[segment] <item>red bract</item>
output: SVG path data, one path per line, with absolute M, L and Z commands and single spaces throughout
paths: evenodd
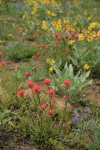
M 44 110 L 46 108 L 46 104 L 44 103 L 40 105 L 40 110 Z
M 54 110 L 52 109 L 48 109 L 50 110 L 47 110 L 48 115 L 53 115 L 54 114 Z
M 2 61 L 0 64 L 0 65 L 4 67 L 6 64 L 6 62 Z
M 17 91 L 17 96 L 23 97 L 25 93 L 25 90 L 21 89 Z
M 50 107 L 54 107 L 55 103 L 54 105 L 54 102 L 51 102 L 50 105 Z
M 30 75 L 29 72 L 24 72 L 24 73 L 25 76 L 29 76 Z
M 29 31 L 26 29 L 27 30 L 23 31 L 27 33 Z
M 55 45 L 59 44 L 59 42 L 57 41 L 53 41 L 52 44 Z
M 65 32 L 67 29 L 68 31 L 68 27 L 64 27 Z
M 0 51 L 0 55 L 1 57 L 3 53 Z
M 36 46 L 36 48 L 39 48 L 39 46 Z
M 35 84 L 32 89 L 32 91 L 36 94 L 40 92 L 40 86 L 39 86 Z
M 70 86 L 70 84 L 71 84 L 69 80 L 66 80 L 62 83 L 66 86 Z
M 39 30 L 34 30 L 35 33 L 39 32 L 37 31 Z
M 67 30 L 71 33 L 72 31 L 72 29 Z
M 51 79 L 50 78 L 46 78 L 43 82 L 45 83 L 43 84 L 49 85 L 51 81 Z
M 77 39 L 78 39 L 78 35 L 75 35 L 74 38 Z
M 59 33 L 57 31 L 55 34 L 56 39 L 58 37 Z
M 51 95 L 54 95 L 55 94 L 55 90 L 52 88 L 50 88 L 48 93 Z
M 43 42 L 41 45 L 42 48 L 45 48 L 45 44 Z
M 68 33 L 67 35 L 66 33 L 65 38 L 67 38 L 68 40 L 69 36 Z
M 37 52 L 37 56 L 40 56 L 42 54 L 39 52 Z
M 33 59 L 37 57 L 36 56 L 32 56 Z
M 70 52 L 70 49 L 68 48 L 66 48 L 66 52 Z
M 40 24 L 36 25 L 39 27 L 42 25 Z
M 34 85 L 33 81 L 32 80 L 28 80 L 26 84 L 28 87 L 33 87 Z
M 18 25 L 16 25 L 16 29 L 20 31 L 21 30 L 23 29 Z
M 59 40 L 61 40 L 61 36 L 59 34 L 57 38 Z
M 21 68 L 19 67 L 21 66 L 16 66 L 17 69 Z
M 63 98 L 66 99 L 69 97 L 65 95 L 64 94 Z

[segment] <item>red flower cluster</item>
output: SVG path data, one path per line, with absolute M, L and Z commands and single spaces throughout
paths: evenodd
M 39 47 L 40 46 L 36 46 L 37 50 Z
M 57 41 L 53 41 L 52 44 L 54 45 L 58 45 L 60 43 Z
M 57 31 L 55 34 L 56 39 L 58 37 L 59 33 Z
M 64 85 L 68 87 L 68 86 L 72 85 L 71 84 L 69 80 L 65 80 L 63 83 Z
M 56 32 L 55 35 L 55 37 L 59 40 L 61 40 L 62 36 L 60 33 Z
M 24 76 L 28 76 L 27 77 L 30 75 L 29 72 L 24 72 Z
M 16 29 L 20 31 L 23 29 L 18 25 L 16 25 Z
M 45 44 L 43 42 L 41 45 L 42 48 L 45 48 Z
M 33 81 L 32 80 L 28 80 L 26 84 L 28 87 L 33 87 L 34 85 Z
M 48 109 L 50 110 L 47 110 L 48 115 L 53 115 L 54 114 L 54 110 L 52 109 Z
M 40 86 L 39 86 L 36 84 L 35 83 L 33 87 L 32 88 L 32 92 L 33 90 L 34 94 L 40 93 Z
M 31 57 L 33 58 L 33 59 L 37 57 L 35 55 Z
M 55 103 L 54 105 L 54 102 L 50 102 L 50 107 L 54 107 Z
M 63 98 L 66 99 L 69 97 L 65 95 L 64 94 Z
M 66 48 L 66 52 L 70 52 L 70 49 L 68 48 Z
M 68 34 L 66 34 L 65 37 L 67 40 L 74 39 L 76 39 L 77 41 L 78 37 L 78 36 L 75 30 L 71 28 L 72 29 L 68 29 L 66 26 L 65 29 L 66 30 L 70 33 Z
M 4 67 L 5 65 L 6 67 L 6 62 L 2 61 L 0 64 L 0 66 Z
M 36 52 L 38 53 L 36 54 L 38 57 L 42 55 L 41 54 L 40 52 Z
M 16 69 L 19 69 L 20 67 L 21 66 L 16 66 Z
M 51 81 L 51 79 L 49 78 L 45 78 L 44 82 L 43 80 L 44 84 L 49 85 Z
M 46 108 L 46 104 L 44 103 L 40 105 L 40 110 L 44 110 Z
M 48 93 L 51 95 L 54 95 L 55 94 L 55 90 L 52 88 L 50 88 Z
M 21 89 L 17 91 L 17 96 L 23 97 L 25 93 L 25 90 Z

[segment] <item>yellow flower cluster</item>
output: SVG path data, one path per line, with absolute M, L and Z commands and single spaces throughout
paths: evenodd
M 56 62 L 52 59 L 47 59 L 46 62 L 52 66 L 49 68 L 49 72 L 50 70 L 51 72 L 55 69 L 53 67 L 55 63 Z
M 70 45 L 72 45 L 74 41 L 75 40 L 69 40 L 68 43 Z
M 47 10 L 44 12 L 48 15 L 50 15 L 52 13 L 48 10 Z
M 87 64 L 86 64 L 82 67 L 86 70 L 87 70 L 91 67 Z
M 53 59 L 47 59 L 47 61 L 46 62 L 52 66 L 56 63 L 55 62 Z
M 100 37 L 100 31 L 98 31 L 97 36 Z
M 46 22 L 44 20 L 42 24 L 42 29 L 45 30 L 47 29 Z
M 61 30 L 62 29 L 61 20 L 62 19 L 59 19 L 56 24 L 56 28 L 57 30 Z
M 25 11 L 22 17 L 24 20 L 28 15 L 28 13 Z
M 46 10 L 45 13 L 46 14 L 49 16 L 52 15 L 50 16 L 56 17 L 57 15 L 57 14 L 52 12 L 48 10 Z
M 51 72 L 55 69 L 52 67 L 50 67 L 49 70 Z
M 82 41 L 84 40 L 84 35 L 82 33 L 78 35 L 79 40 Z
M 55 8 L 59 7 L 59 10 L 61 5 L 58 1 L 54 0 L 27 0 L 27 2 L 30 6 L 30 3 L 33 7 L 34 8 L 33 11 L 32 11 L 30 16 L 28 16 L 30 13 L 25 11 L 22 17 L 23 19 L 27 17 L 28 18 L 27 21 L 29 25 L 30 23 L 32 18 L 32 14 L 33 15 L 37 14 L 38 15 L 37 13 L 40 7 L 40 5 L 47 6 L 48 9 L 44 10 L 44 12 L 43 13 L 51 17 L 55 17 L 55 18 L 51 19 L 51 21 L 47 21 L 47 19 L 43 21 L 42 22 L 41 28 L 44 30 L 46 30 L 49 34 L 52 30 L 52 28 L 58 32 L 63 31 L 65 29 L 67 29 L 67 31 L 73 28 L 76 32 L 78 37 L 77 39 L 80 41 L 84 41 L 91 42 L 95 39 L 97 38 L 95 37 L 100 37 L 100 29 L 98 32 L 98 30 L 100 27 L 100 23 L 96 22 L 92 22 L 92 21 L 91 22 L 88 27 L 84 28 L 81 29 L 78 25 L 78 24 L 77 20 L 73 20 L 73 22 L 71 22 L 70 17 L 69 15 L 69 17 L 61 18 L 56 17 L 59 14 L 55 13 Z M 84 10 L 83 15 L 85 15 L 85 18 L 86 16 L 88 21 L 89 21 L 93 19 L 92 18 L 92 16 L 88 16 L 87 11 L 88 10 Z M 71 45 L 76 41 L 72 38 L 71 37 L 69 41 L 68 39 L 68 45 Z M 78 0 L 72 0 L 76 3 L 74 4 L 79 4 L 80 1 Z M 81 19 L 82 18 L 81 14 L 77 14 L 77 18 Z M 36 23 L 38 24 L 41 24 L 41 22 L 39 22 L 37 23 L 37 20 Z M 74 35 L 73 36 L 74 38 Z
M 90 24 L 88 28 L 89 32 L 90 31 L 94 28 L 96 27 L 97 23 L 98 22 L 94 22 Z
M 30 13 L 33 15 L 37 13 L 38 9 L 38 5 L 35 1 L 34 6 L 34 8 L 32 12 Z

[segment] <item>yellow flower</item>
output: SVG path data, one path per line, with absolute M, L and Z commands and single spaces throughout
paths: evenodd
M 88 42 L 90 42 L 94 39 L 90 36 L 88 36 L 87 39 Z
M 52 67 L 50 67 L 49 70 L 51 72 L 55 69 Z
M 100 37 L 100 31 L 98 31 L 97 36 Z
M 79 40 L 83 41 L 84 39 L 84 38 L 83 34 L 79 34 L 78 36 Z
M 87 20 L 90 21 L 91 19 L 91 17 L 88 17 Z
M 49 29 L 46 31 L 49 33 L 52 31 Z
M 94 37 L 95 38 L 97 34 L 94 30 L 92 33 L 92 37 Z
M 50 65 L 54 65 L 55 61 L 53 59 L 50 61 Z
M 68 24 L 64 27 L 70 29 L 70 25 Z
M 70 45 L 72 45 L 74 41 L 73 40 L 69 40 L 68 43 Z
M 26 23 L 30 24 L 32 22 L 29 21 Z
M 52 23 L 51 21 L 51 24 L 54 28 L 56 24 L 56 23 L 54 20 Z
M 61 19 L 58 19 L 58 23 L 61 23 Z
M 90 27 L 89 25 L 88 30 L 91 31 L 92 29 L 91 25 Z
M 22 17 L 22 19 L 25 19 L 28 15 L 29 14 L 25 11 Z
M 64 24 L 69 24 L 69 20 L 64 20 L 66 19 L 63 20 Z
M 25 19 L 26 17 L 25 13 L 22 17 L 22 19 Z
M 52 66 L 54 65 L 55 61 L 53 59 L 49 59 L 49 58 L 45 61 L 48 63 Z
M 78 13 L 77 17 L 80 18 L 81 17 Z
M 77 25 L 77 21 L 74 21 L 73 25 L 76 26 Z
M 61 23 L 58 22 L 56 25 L 57 30 L 61 30 Z
M 46 30 L 47 28 L 45 20 L 42 24 L 42 29 Z
M 49 58 L 45 61 L 48 63 L 50 63 L 50 59 Z
M 100 27 L 100 23 L 97 23 L 97 27 Z
M 48 15 L 50 15 L 52 13 L 48 10 L 47 10 L 44 12 Z
M 78 27 L 78 32 L 80 32 L 80 29 Z
M 56 17 L 58 15 L 56 13 L 52 13 L 52 16 Z
M 87 64 L 86 64 L 82 67 L 87 70 L 91 67 Z

